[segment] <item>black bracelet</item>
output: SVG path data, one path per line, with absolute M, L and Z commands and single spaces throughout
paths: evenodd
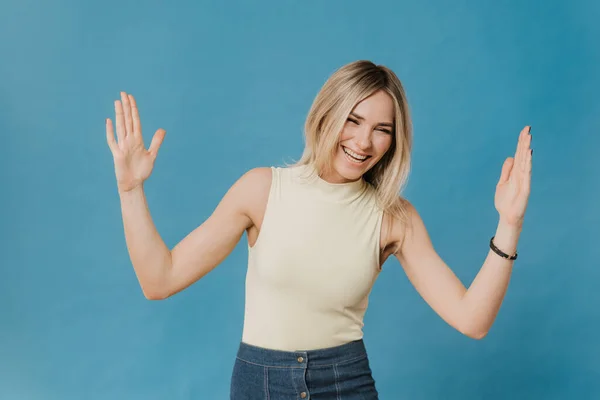
M 509 255 L 503 252 L 494 245 L 493 241 L 495 237 L 494 235 L 490 240 L 490 247 L 494 252 L 500 256 L 509 260 L 516 260 L 517 258 L 517 253 L 515 252 L 516 253 L 512 256 Z

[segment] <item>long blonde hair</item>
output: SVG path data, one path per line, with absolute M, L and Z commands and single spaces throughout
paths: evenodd
M 305 148 L 301 158 L 295 165 L 313 165 L 318 172 L 332 168 L 332 162 L 337 149 L 341 132 L 349 114 L 359 102 L 381 90 L 390 95 L 394 103 L 394 137 L 391 147 L 378 163 L 362 177 L 375 188 L 379 205 L 386 213 L 403 221 L 407 221 L 407 203 L 400 195 L 408 179 L 410 169 L 412 141 L 412 124 L 407 100 L 403 86 L 395 73 L 385 66 L 377 65 L 370 61 L 360 60 L 346 65 L 334 72 L 325 83 L 317 95 L 308 114 L 305 124 Z

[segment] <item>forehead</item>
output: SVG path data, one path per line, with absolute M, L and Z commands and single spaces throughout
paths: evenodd
M 381 122 L 393 122 L 395 110 L 394 109 L 394 104 L 393 100 L 389 94 L 383 91 L 379 91 L 366 98 L 357 104 L 352 111 L 357 114 L 366 119 Z

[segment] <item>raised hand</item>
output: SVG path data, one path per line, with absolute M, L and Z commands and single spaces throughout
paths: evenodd
M 532 166 L 532 156 L 530 127 L 525 127 L 520 133 L 515 156 L 507 158 L 504 163 L 499 181 L 496 188 L 495 199 L 495 206 L 500 216 L 500 220 L 512 226 L 520 226 L 522 225 L 529 198 Z
M 121 100 L 115 100 L 116 127 L 118 143 L 115 139 L 112 121 L 107 117 L 106 124 L 106 132 L 108 144 L 113 156 L 118 189 L 119 193 L 125 193 L 137 188 L 150 176 L 160 147 L 164 139 L 166 132 L 162 129 L 158 129 L 154 135 L 147 151 L 144 146 L 138 109 L 134 97 L 130 94 L 121 91 Z

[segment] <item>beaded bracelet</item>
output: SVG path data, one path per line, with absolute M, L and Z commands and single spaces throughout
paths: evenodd
M 516 260 L 517 258 L 517 253 L 515 252 L 516 253 L 512 256 L 509 255 L 503 252 L 494 245 L 493 241 L 495 237 L 494 235 L 490 240 L 490 247 L 494 252 L 500 256 L 509 260 Z

